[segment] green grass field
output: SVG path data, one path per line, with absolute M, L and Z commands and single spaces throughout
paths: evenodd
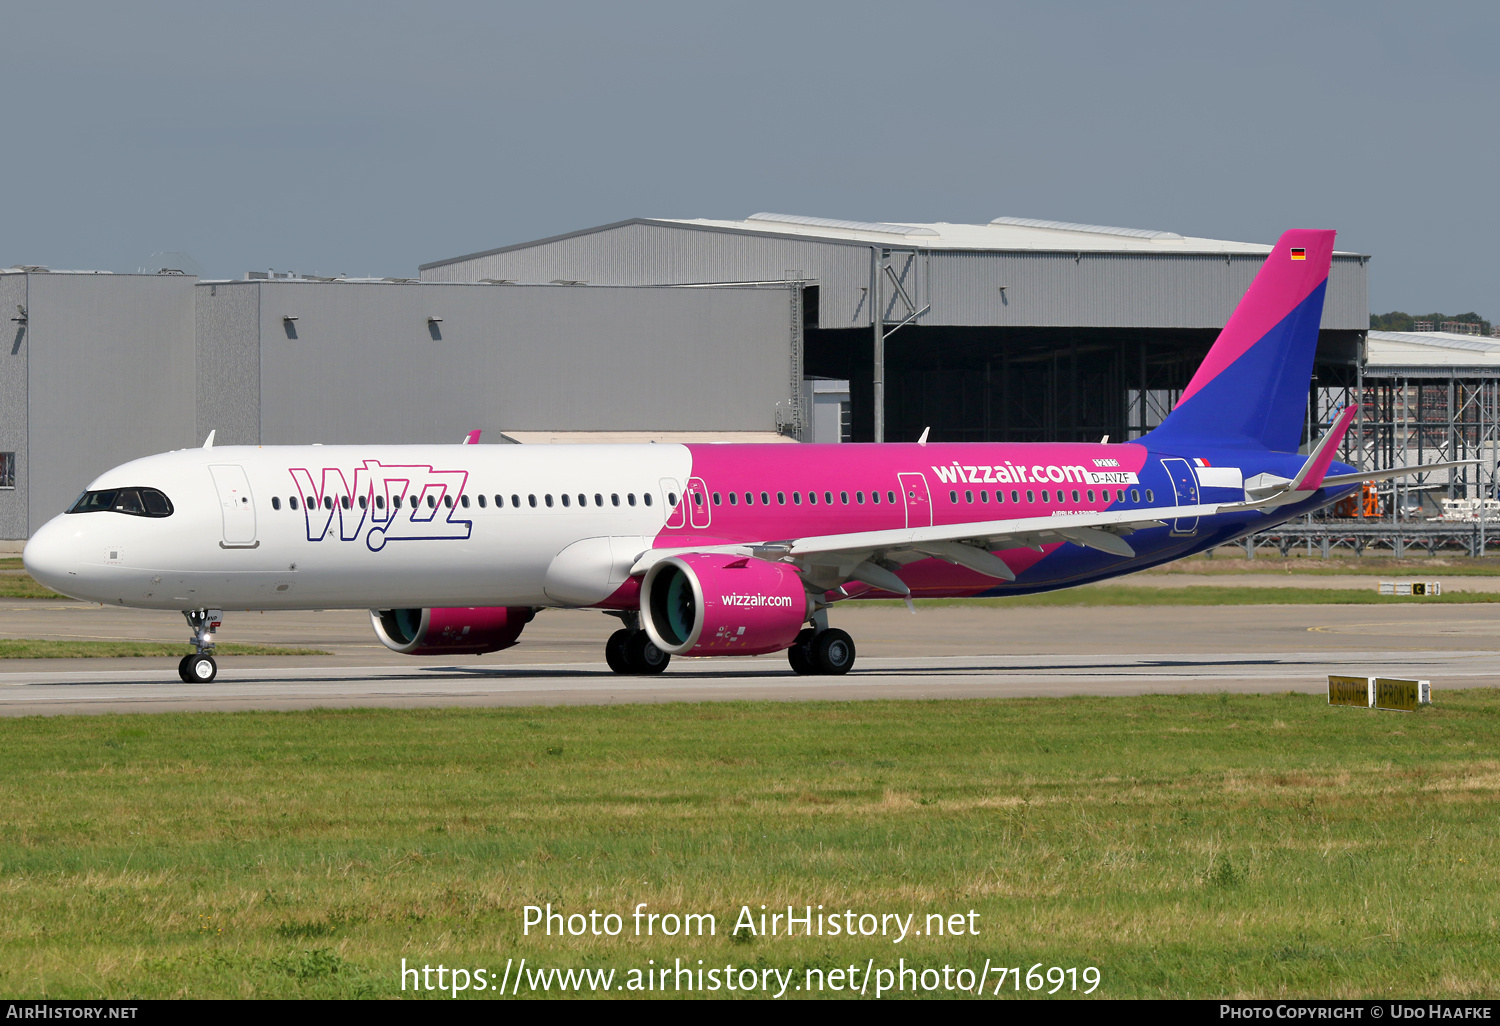
M 399 996 L 399 961 L 502 971 L 508 958 L 548 967 L 644 968 L 648 959 L 787 970 L 898 965 L 1099 967 L 1099 996 L 1485 996 L 1500 994 L 1499 690 L 1437 691 L 1434 706 L 1411 715 L 1329 708 L 1320 697 L 1291 694 L 918 702 L 738 704 L 31 718 L 0 720 L 0 991 L 10 996 Z M 978 913 L 978 937 L 806 938 L 729 937 L 738 907 L 764 904 L 887 913 Z M 629 913 L 640 901 L 656 912 L 714 912 L 716 937 L 523 938 L 521 906 L 548 903 L 572 911 Z
M 0 575 L 0 598 L 49 599 L 62 599 L 66 597 L 44 587 L 26 574 L 9 573 Z

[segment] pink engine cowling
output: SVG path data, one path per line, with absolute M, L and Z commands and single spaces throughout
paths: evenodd
M 449 608 L 370 610 L 376 636 L 388 648 L 399 653 L 416 656 L 434 655 L 481 654 L 495 651 L 515 645 L 524 627 L 533 617 L 534 611 L 527 607 L 457 607 Z
M 668 654 L 694 656 L 752 655 L 785 650 L 793 644 L 808 615 L 807 596 L 800 573 L 790 565 L 749 557 L 690 554 L 665 558 L 646 572 L 641 589 L 642 624 L 655 645 Z

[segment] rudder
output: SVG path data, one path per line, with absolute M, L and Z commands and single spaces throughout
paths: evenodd
M 1300 440 L 1335 236 L 1332 230 L 1289 230 L 1281 236 L 1169 416 L 1142 440 L 1156 448 L 1175 449 L 1186 441 L 1294 452 Z

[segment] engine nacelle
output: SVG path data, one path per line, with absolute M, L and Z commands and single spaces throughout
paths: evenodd
M 416 656 L 490 653 L 514 645 L 526 624 L 533 618 L 534 611 L 527 607 L 458 607 L 449 608 L 370 610 L 376 636 L 388 648 L 399 653 Z
M 648 569 L 641 586 L 642 623 L 653 643 L 665 653 L 690 656 L 751 655 L 785 650 L 792 645 L 808 615 L 808 597 L 800 573 L 790 565 L 749 557 L 690 554 L 665 558 Z

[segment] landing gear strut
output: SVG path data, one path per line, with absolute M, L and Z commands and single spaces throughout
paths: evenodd
M 211 653 L 215 647 L 213 639 L 214 633 L 222 624 L 223 610 L 196 609 L 182 611 L 193 633 L 192 643 L 197 651 L 184 657 L 179 663 L 178 671 L 181 679 L 186 683 L 208 683 L 215 679 L 217 672 L 217 664 Z
M 665 670 L 671 657 L 656 646 L 645 631 L 639 628 L 638 615 L 633 617 L 621 616 L 627 627 L 612 633 L 605 646 L 605 656 L 610 669 L 617 674 L 638 675 L 655 675 Z
M 849 634 L 839 629 L 826 627 L 820 631 L 809 626 L 799 634 L 796 641 L 788 651 L 788 660 L 793 670 L 800 675 L 841 675 L 849 672 L 855 661 L 855 645 Z

